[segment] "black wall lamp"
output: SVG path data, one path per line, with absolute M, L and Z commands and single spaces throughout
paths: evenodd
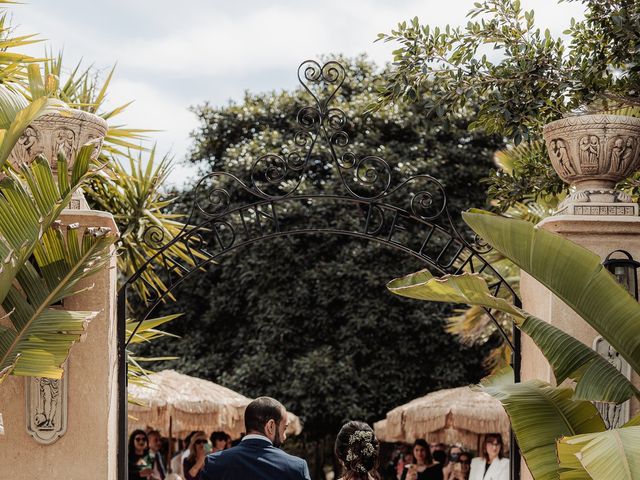
M 614 275 L 617 281 L 638 301 L 638 282 L 637 271 L 640 266 L 640 262 L 634 260 L 631 254 L 624 250 L 615 250 L 608 255 L 603 262 L 603 266 Z M 616 254 L 621 254 L 616 258 L 610 258 Z M 623 255 L 626 258 L 618 258 Z

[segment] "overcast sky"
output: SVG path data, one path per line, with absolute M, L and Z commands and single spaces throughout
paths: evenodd
M 101 2 L 82 0 L 26 0 L 30 3 L 12 7 L 14 23 L 20 33 L 39 33 L 55 51 L 64 48 L 66 65 L 71 66 L 81 58 L 101 69 L 106 69 L 117 62 L 117 69 L 110 93 L 110 101 L 114 106 L 132 100 L 136 101 L 121 117 L 121 121 L 131 126 L 163 130 L 154 135 L 160 152 L 172 151 L 177 161 L 183 160 L 190 144 L 189 134 L 198 124 L 188 108 L 206 101 L 218 106 L 241 98 L 245 89 L 255 92 L 293 88 L 296 84 L 296 68 L 301 61 L 329 53 L 341 53 L 351 57 L 364 52 L 381 65 L 390 60 L 393 44 L 373 43 L 378 32 L 387 32 L 400 21 L 416 16 L 429 25 L 465 24 L 465 14 L 473 4 L 472 0 L 326 0 L 319 1 L 285 0 L 258 1 L 252 0 L 105 0 Z M 534 8 L 539 24 L 558 34 L 568 26 L 571 17 L 581 18 L 583 8 L 580 2 L 556 4 L 556 0 L 522 0 L 526 9 Z M 187 168 L 177 166 L 174 181 L 180 185 L 193 173 Z M 41 56 L 44 46 L 32 47 L 31 53 Z

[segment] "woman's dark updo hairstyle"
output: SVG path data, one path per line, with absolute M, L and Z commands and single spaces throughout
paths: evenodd
M 377 480 L 380 478 L 376 470 L 378 466 L 379 448 L 379 443 L 373 431 L 369 425 L 363 422 L 357 421 L 350 421 L 343 426 L 337 436 L 335 444 L 335 453 L 338 459 L 344 464 L 346 471 L 344 476 L 344 480 L 366 480 L 371 477 Z

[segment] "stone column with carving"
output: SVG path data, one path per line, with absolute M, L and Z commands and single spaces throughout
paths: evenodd
M 93 479 L 116 480 L 117 422 L 117 350 L 115 298 L 116 294 L 116 278 L 115 255 L 110 264 L 80 285 L 92 288 L 65 299 L 60 308 L 100 312 L 89 324 L 83 339 L 73 347 L 62 380 L 15 377 L 8 377 L 0 387 L 0 408 L 4 422 L 4 435 L 0 436 L 0 478 Z M 107 123 L 97 116 L 78 110 L 66 110 L 59 112 L 55 111 L 38 118 L 26 129 L 10 156 L 11 163 L 30 162 L 40 153 L 51 162 L 52 170 L 57 173 L 57 152 L 62 149 L 67 157 L 70 169 L 81 145 L 93 142 L 97 156 L 107 129 Z M 87 228 L 106 228 L 116 232 L 117 228 L 111 213 L 90 210 L 81 192 L 77 192 L 59 219 L 63 225 L 72 225 L 80 233 Z
M 571 185 L 572 191 L 562 204 L 556 214 L 543 220 L 538 226 L 561 235 L 589 249 L 604 258 L 614 250 L 623 249 L 631 253 L 634 258 L 640 258 L 640 218 L 638 214 L 638 205 L 625 193 L 616 189 L 615 185 L 637 170 L 640 162 L 640 119 L 631 117 L 607 115 L 587 115 L 567 118 L 550 123 L 545 127 L 544 135 L 549 155 L 555 170 L 561 178 Z M 521 293 L 524 309 L 569 333 L 587 345 L 596 348 L 615 362 L 616 356 L 603 343 L 597 332 L 547 289 L 524 272 L 521 278 Z M 535 378 L 554 383 L 553 373 L 547 361 L 533 343 L 524 335 L 522 354 L 522 380 Z M 523 479 L 532 479 L 523 461 Z M 636 402 L 631 404 L 630 411 L 632 415 L 639 410 Z M 636 386 L 640 386 L 640 379 L 634 374 L 632 379 Z

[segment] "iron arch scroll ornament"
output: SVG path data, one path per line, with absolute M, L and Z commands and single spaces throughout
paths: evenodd
M 414 257 L 435 273 L 443 275 L 467 271 L 480 273 L 488 278 L 494 294 L 504 296 L 520 306 L 519 297 L 484 256 L 491 248 L 479 238 L 466 238 L 456 228 L 449 213 L 445 188 L 437 179 L 425 173 L 398 179 L 400 173 L 378 155 L 358 155 L 352 145 L 350 120 L 342 109 L 332 105 L 347 77 L 345 67 L 334 60 L 323 64 L 308 59 L 298 67 L 298 81 L 312 100 L 312 104 L 300 108 L 296 115 L 297 131 L 279 153 L 267 153 L 254 160 L 245 179 L 226 171 L 215 171 L 201 178 L 192 190 L 192 205 L 183 229 L 171 239 L 156 226 L 149 226 L 144 235 L 145 242 L 154 252 L 121 287 L 118 293 L 119 422 L 118 475 L 120 480 L 127 479 L 127 374 L 126 349 L 141 323 L 187 278 L 232 252 L 269 239 L 308 234 L 340 235 L 372 241 Z M 512 364 L 518 382 L 520 378 L 520 332 L 514 327 L 510 336 L 491 311 L 486 311 L 513 352 Z M 148 293 L 145 304 L 136 309 L 137 324 L 132 332 L 127 332 L 127 291 L 133 284 Z M 305 181 L 311 166 L 323 161 L 323 168 L 331 169 L 336 181 L 319 190 L 310 188 Z M 333 218 L 315 218 L 312 213 L 330 203 L 341 213 Z M 165 281 L 163 285 L 152 285 L 145 276 L 145 272 L 161 268 Z M 512 478 L 519 478 L 519 453 L 512 437 Z M 178 247 L 184 254 L 179 258 L 170 253 Z M 319 156 L 320 145 L 325 155 Z

